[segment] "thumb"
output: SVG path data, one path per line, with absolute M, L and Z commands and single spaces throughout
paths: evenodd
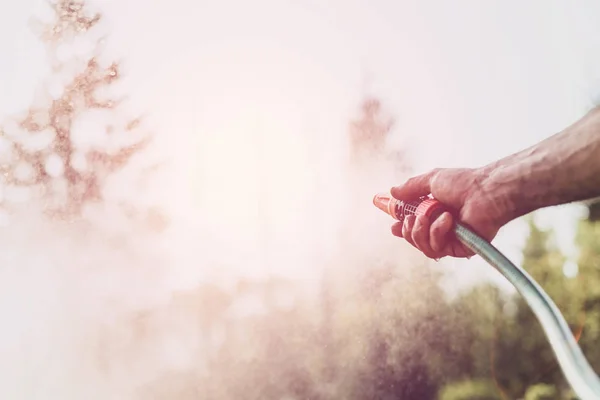
M 431 182 L 433 175 L 433 171 L 428 173 L 416 176 L 409 179 L 403 184 L 392 188 L 391 191 L 391 195 L 398 200 L 410 200 L 430 194 L 431 190 Z

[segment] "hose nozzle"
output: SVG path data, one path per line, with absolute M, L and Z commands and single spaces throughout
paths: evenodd
M 388 193 L 379 193 L 374 196 L 373 203 L 376 207 L 383 211 L 395 219 L 401 222 L 409 215 L 424 215 L 433 219 L 437 218 L 445 209 L 441 203 L 434 199 L 428 196 L 424 196 L 412 201 L 403 201 L 396 199 Z
M 375 195 L 373 199 L 373 204 L 378 208 L 388 214 L 395 219 L 399 220 L 398 211 L 397 213 L 399 207 L 401 203 L 400 201 L 392 197 L 391 194 L 382 192 Z

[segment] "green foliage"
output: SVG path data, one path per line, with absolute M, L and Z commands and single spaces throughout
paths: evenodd
M 537 320 L 529 308 L 519 296 L 508 296 L 492 285 L 481 285 L 448 302 L 439 286 L 439 274 L 429 267 L 403 269 L 392 263 L 381 262 L 364 274 L 338 281 L 328 290 L 332 308 L 301 301 L 293 310 L 280 310 L 272 304 L 265 314 L 228 322 L 229 334 L 218 352 L 212 356 L 208 374 L 192 378 L 202 389 L 202 398 L 213 399 L 353 399 L 453 400 L 560 399 L 569 400 L 573 397 Z M 576 333 L 583 327 L 580 343 L 591 364 L 597 368 L 600 362 L 600 352 L 595 345 L 600 337 L 600 224 L 584 221 L 580 223 L 577 241 L 580 248 L 579 277 L 567 278 L 563 273 L 564 258 L 553 245 L 551 232 L 541 230 L 530 220 L 530 234 L 525 244 L 523 265 L 555 301 Z M 234 304 L 238 295 L 234 291 L 228 301 L 219 300 L 218 304 Z M 219 325 L 220 319 L 216 316 L 209 323 Z M 264 287 L 256 286 L 256 293 L 263 293 Z M 215 290 L 207 285 L 207 293 Z M 191 389 L 182 384 L 182 391 Z M 327 312 L 331 319 L 322 318 Z
M 453 325 L 450 319 L 452 315 L 450 308 L 445 302 L 442 291 L 435 283 L 435 277 L 425 267 L 411 274 L 401 273 L 397 267 L 381 265 L 353 287 L 349 286 L 339 287 L 337 291 L 337 304 L 334 322 L 332 329 L 338 357 L 336 361 L 338 396 L 342 393 L 349 399 L 372 398 L 433 398 L 444 374 L 439 368 L 442 363 L 432 361 L 447 357 L 451 363 L 453 350 L 449 344 L 452 336 L 449 332 Z
M 480 285 L 449 303 L 438 285 L 440 275 L 428 267 L 404 269 L 393 263 L 382 262 L 363 274 L 337 281 L 329 289 L 332 308 L 300 299 L 293 309 L 283 310 L 269 303 L 265 314 L 226 320 L 227 333 L 224 342 L 210 358 L 210 363 L 205 373 L 168 378 L 170 382 L 181 386 L 181 398 L 232 399 L 353 399 L 453 400 L 574 399 L 535 316 L 519 296 L 508 296 L 492 285 Z M 600 364 L 600 353 L 596 345 L 600 339 L 600 224 L 584 220 L 580 223 L 577 241 L 580 250 L 578 278 L 566 278 L 563 273 L 564 258 L 553 245 L 551 232 L 541 230 L 530 220 L 530 234 L 525 244 L 523 265 L 555 301 L 576 333 L 583 327 L 580 343 L 591 364 L 597 368 Z M 266 286 L 246 284 L 241 292 L 220 293 L 207 284 L 202 302 L 214 307 L 212 317 L 201 320 L 206 328 L 223 326 L 222 309 L 252 291 L 263 297 Z M 173 398 L 159 396 L 155 390 L 152 398 Z M 192 395 L 191 383 L 199 390 Z M 273 285 L 286 286 L 285 281 Z M 322 318 L 329 312 L 330 319 Z
M 525 395 L 524 400 L 553 400 L 557 398 L 558 394 L 557 390 L 553 385 L 543 384 L 539 384 L 530 387 L 527 391 Z
M 463 370 L 475 383 L 487 379 L 493 379 L 501 389 L 506 399 L 572 399 L 568 385 L 556 361 L 554 354 L 538 321 L 523 299 L 517 295 L 511 298 L 503 298 L 494 287 L 482 286 L 473 289 L 455 301 L 454 306 L 468 315 L 466 327 L 471 343 L 468 353 L 469 367 Z M 558 306 L 577 337 L 581 334 L 580 344 L 586 356 L 596 371 L 600 371 L 600 351 L 596 345 L 600 339 L 600 223 L 593 221 L 580 221 L 578 229 L 577 242 L 579 248 L 578 275 L 571 279 L 564 275 L 565 258 L 552 243 L 552 232 L 542 230 L 529 218 L 530 233 L 523 250 L 523 266 L 528 272 L 544 289 Z M 506 313 L 507 306 L 512 307 L 512 312 Z M 446 389 L 439 393 L 447 393 Z
M 501 400 L 497 390 L 492 382 L 488 380 L 469 380 L 465 381 L 449 384 L 440 392 L 439 400 Z

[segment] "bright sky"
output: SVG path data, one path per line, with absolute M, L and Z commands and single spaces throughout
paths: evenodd
M 369 77 L 367 89 L 383 98 L 388 109 L 398 117 L 399 134 L 407 135 L 413 148 L 418 173 L 434 167 L 482 165 L 528 146 L 560 130 L 579 118 L 600 94 L 600 3 L 590 0 L 566 1 L 553 0 L 439 1 L 345 0 L 275 0 L 202 2 L 189 0 L 150 2 L 142 0 L 99 0 L 91 2 L 106 14 L 110 50 L 126 61 L 131 94 L 152 114 L 157 126 L 187 144 L 185 135 L 194 134 L 200 154 L 189 178 L 199 187 L 211 187 L 209 196 L 202 189 L 197 201 L 207 209 L 220 209 L 223 213 L 214 224 L 227 227 L 236 222 L 240 235 L 252 235 L 252 217 L 240 210 L 240 198 L 253 206 L 259 192 L 300 205 L 318 170 L 305 171 L 302 166 L 336 160 L 329 150 L 318 160 L 310 160 L 310 148 L 335 149 L 362 92 L 365 75 Z M 0 3 L 0 83 L 0 115 L 26 108 L 34 87 L 45 72 L 43 56 L 34 36 L 28 32 L 27 21 L 39 0 Z M 575 208 L 562 208 L 545 212 L 543 221 L 560 229 L 560 246 L 571 253 Z M 505 227 L 496 244 L 516 261 L 525 233 L 518 223 Z M 256 132 L 262 132 L 278 151 L 262 153 L 256 145 Z M 465 279 L 478 275 L 482 261 L 464 262 Z M 326 185 L 335 186 L 336 175 L 329 175 Z M 290 214 L 288 222 L 302 224 Z M 253 183 L 271 181 L 262 188 Z

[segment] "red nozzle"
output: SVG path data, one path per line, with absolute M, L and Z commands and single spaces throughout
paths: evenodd
M 436 200 L 427 196 L 419 197 L 421 198 L 415 200 L 406 202 L 395 199 L 388 193 L 380 193 L 374 196 L 373 202 L 376 207 L 388 214 L 398 221 L 403 221 L 406 216 L 413 215 L 424 215 L 435 220 L 445 209 L 444 205 Z
M 424 215 L 430 218 L 436 219 L 445 209 L 443 205 L 437 199 L 429 198 L 422 201 L 417 208 L 415 212 L 416 215 Z
M 400 201 L 394 198 L 388 193 L 377 193 L 373 199 L 373 203 L 376 207 L 385 212 L 391 216 L 395 219 L 399 219 L 396 211 Z

